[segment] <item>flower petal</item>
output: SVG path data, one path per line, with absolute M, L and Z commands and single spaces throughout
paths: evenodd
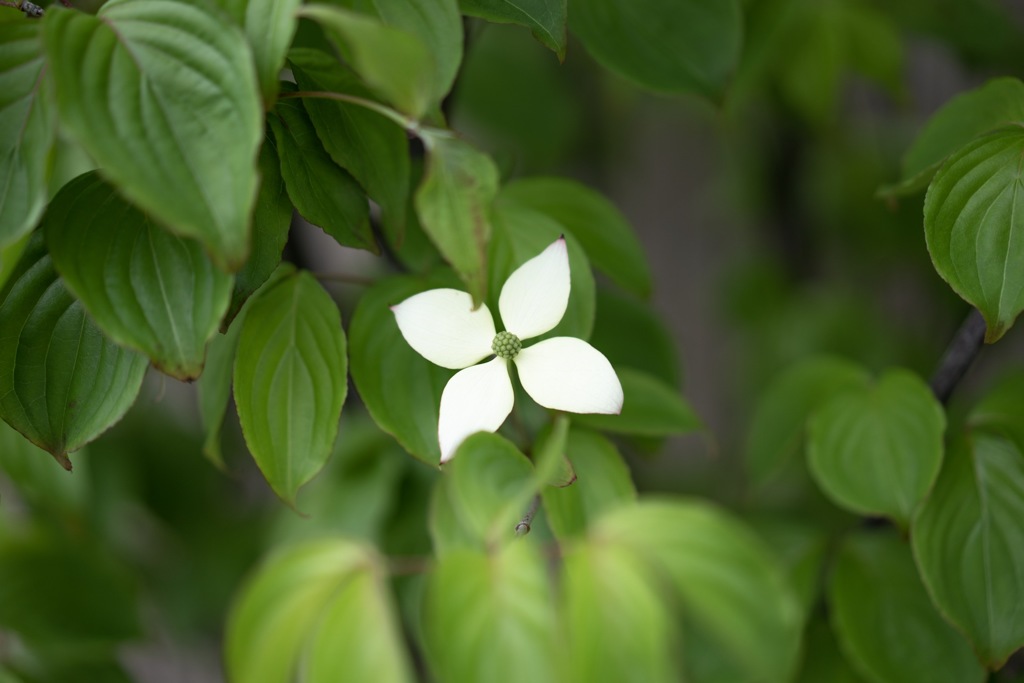
M 453 289 L 442 289 L 426 291 L 408 298 L 399 304 L 391 307 L 402 335 L 412 348 L 428 360 L 440 366 L 451 369 L 462 369 L 476 363 L 491 353 L 491 345 L 496 333 L 491 313 L 484 304 L 474 311 L 472 299 L 468 293 Z
M 538 343 L 522 350 L 515 359 L 520 380 L 527 393 L 539 404 L 548 408 L 577 413 L 617 414 L 621 412 L 623 401 L 623 392 L 621 384 L 613 368 L 605 356 L 585 341 L 570 337 L 555 337 Z
M 479 431 L 493 432 L 498 429 L 512 410 L 514 396 L 505 358 L 495 358 L 489 362 L 464 369 L 454 375 L 446 385 L 441 398 L 438 432 L 442 464 L 450 459 L 465 438 Z
M 504 285 L 499 297 L 499 311 L 506 330 L 524 340 L 550 331 L 562 318 L 567 308 L 570 289 L 570 270 L 565 237 L 561 237 L 537 256 L 527 261 L 512 273 Z

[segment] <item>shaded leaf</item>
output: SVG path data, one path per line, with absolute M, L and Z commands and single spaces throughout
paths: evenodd
M 528 28 L 537 40 L 556 53 L 560 61 L 564 61 L 567 47 L 567 0 L 460 0 L 461 11 L 466 15 L 479 17 L 491 22 L 500 23 L 514 23 Z
M 624 401 L 622 411 L 619 415 L 587 414 L 572 415 L 573 423 L 590 428 L 616 433 L 653 437 L 685 434 L 703 429 L 703 424 L 685 399 L 673 388 L 657 378 L 642 372 L 628 368 L 617 368 L 616 372 L 623 387 Z
M 596 313 L 590 342 L 606 356 L 614 367 L 635 369 L 656 377 L 671 386 L 677 387 L 682 376 L 676 342 L 662 318 L 652 306 L 637 297 L 608 286 L 598 286 L 596 293 Z

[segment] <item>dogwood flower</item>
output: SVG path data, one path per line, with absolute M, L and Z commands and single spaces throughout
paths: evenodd
M 441 397 L 438 433 L 442 464 L 450 459 L 465 438 L 478 431 L 496 431 L 512 411 L 514 394 L 509 372 L 509 361 L 515 364 L 522 387 L 540 406 L 568 412 L 618 414 L 623 406 L 623 391 L 618 378 L 606 357 L 585 341 L 571 337 L 553 337 L 523 348 L 523 341 L 549 332 L 560 322 L 567 308 L 570 289 L 570 269 L 565 238 L 560 237 L 539 255 L 527 261 L 511 274 L 500 292 L 498 307 L 506 331 L 497 332 L 490 310 L 483 304 L 474 310 L 471 295 L 460 290 L 441 288 L 417 294 L 392 307 L 399 329 L 410 346 L 427 360 L 446 368 L 460 370 L 446 384 Z M 490 361 L 478 364 L 482 359 L 494 355 Z

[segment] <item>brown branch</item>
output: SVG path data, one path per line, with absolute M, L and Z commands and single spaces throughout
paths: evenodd
M 984 319 L 978 310 L 973 308 L 955 334 L 931 379 L 930 385 L 935 396 L 943 404 L 947 403 L 951 395 L 979 353 L 983 345 L 986 326 Z

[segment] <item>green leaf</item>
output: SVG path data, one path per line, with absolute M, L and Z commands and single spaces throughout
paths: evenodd
M 428 661 L 438 679 L 454 683 L 484 681 L 496 683 L 525 681 L 556 682 L 555 658 L 556 638 L 553 592 L 548 578 L 547 563 L 532 544 L 522 541 L 505 545 L 489 554 L 464 550 L 443 555 L 428 578 L 423 605 L 423 637 Z
M 651 273 L 642 247 L 627 220 L 612 203 L 599 193 L 573 180 L 554 177 L 538 177 L 514 181 L 501 189 L 501 197 L 514 201 L 547 215 L 567 228 L 582 245 L 594 267 L 607 275 L 620 286 L 642 297 L 649 297 L 652 287 Z
M 422 134 L 427 151 L 427 164 L 423 178 L 415 194 L 415 209 L 422 227 L 444 257 L 461 277 L 476 302 L 482 301 L 486 293 L 487 281 L 487 249 L 491 236 L 491 225 L 488 217 L 492 201 L 498 190 L 498 171 L 493 161 L 467 143 L 442 131 Z
M 121 198 L 110 184 L 91 171 L 67 184 L 52 201 L 44 222 L 44 231 L 54 264 L 69 288 L 86 307 L 95 322 L 111 340 L 146 354 L 158 369 L 181 380 L 192 380 L 202 373 L 207 341 L 216 333 L 229 302 L 233 278 L 214 267 L 198 242 L 171 234 L 152 223 L 147 216 Z
M 30 240 L 32 233 L 27 233 L 21 238 L 5 247 L 0 247 L 0 289 L 2 289 L 13 271 Z
M 893 533 L 860 533 L 845 538 L 833 567 L 829 595 L 832 619 L 840 644 L 850 660 L 868 680 L 884 683 L 917 680 L 939 683 L 964 683 L 985 681 L 986 673 L 975 658 L 967 641 L 939 615 L 929 598 L 919 577 L 908 546 Z
M 569 433 L 566 448 L 566 455 L 572 464 L 577 479 L 570 485 L 563 487 L 545 487 L 542 491 L 544 509 L 548 523 L 556 537 L 562 540 L 585 533 L 591 524 L 606 512 L 636 501 L 636 492 L 628 467 L 613 444 L 602 436 L 584 429 L 574 428 Z
M 678 391 L 657 378 L 642 372 L 628 368 L 615 368 L 623 388 L 624 398 L 622 412 L 618 415 L 584 414 L 571 416 L 574 423 L 588 428 L 624 434 L 655 437 L 685 434 L 704 429 L 701 421 Z
M 110 0 L 94 15 L 55 7 L 46 13 L 44 35 L 61 121 L 126 197 L 178 234 L 201 240 L 220 267 L 235 270 L 247 259 L 249 236 L 249 221 L 257 190 L 256 157 L 262 137 L 261 110 L 252 54 L 240 30 L 199 0 Z
M 820 683 L 824 681 L 831 683 L 864 683 L 864 679 L 857 674 L 843 656 L 824 616 L 818 616 L 811 620 L 806 630 L 804 641 L 804 660 L 797 683 Z
M 297 27 L 297 12 L 301 5 L 301 0 L 245 0 L 245 15 L 242 24 L 255 60 L 257 74 L 266 110 L 271 109 L 278 93 L 280 72 Z
M 943 409 L 924 382 L 910 371 L 889 369 L 874 385 L 850 390 L 832 398 L 814 413 L 808 425 L 808 463 L 812 474 L 823 491 L 837 504 L 855 513 L 887 516 L 905 526 L 937 477 L 942 463 L 945 416 Z
M 987 322 L 985 341 L 992 344 L 1004 335 L 1024 307 L 1024 271 L 1015 266 L 1024 260 L 1024 194 L 1021 190 L 1022 166 L 1020 160 L 1024 150 L 1024 127 L 1014 126 L 1000 129 L 965 145 L 945 161 L 929 187 L 924 206 L 925 233 L 929 252 L 936 270 L 961 297 L 979 309 Z
M 602 65 L 641 86 L 660 92 L 689 92 L 711 97 L 721 94 L 739 59 L 742 28 L 740 3 L 736 0 L 590 0 L 574 5 L 570 17 L 570 27 L 587 49 Z
M 353 315 L 349 329 L 352 364 L 352 376 L 360 397 L 380 428 L 395 437 L 408 452 L 431 466 L 437 466 L 440 460 L 440 448 L 437 434 L 440 399 L 443 388 L 453 373 L 430 363 L 413 350 L 401 335 L 390 308 L 416 293 L 437 287 L 452 286 L 453 277 L 440 275 L 427 280 L 409 276 L 383 279 L 365 291 Z
M 815 409 L 842 392 L 866 386 L 869 380 L 867 372 L 857 364 L 839 358 L 819 357 L 794 365 L 775 378 L 758 401 L 748 436 L 745 457 L 750 474 L 755 483 L 763 484 L 783 470 L 800 450 L 807 421 Z
M 945 465 L 934 489 L 914 521 L 911 535 L 915 557 L 929 594 L 945 616 L 966 634 L 983 663 L 993 670 L 1000 668 L 1010 654 L 1024 645 L 1024 612 L 1019 608 L 1024 602 L 1024 507 L 1024 453 L 1012 441 L 978 430 L 951 443 Z
M 733 681 L 787 680 L 793 673 L 799 646 L 802 617 L 799 604 L 781 568 L 765 546 L 743 525 L 711 505 L 697 501 L 683 502 L 657 501 L 619 508 L 603 519 L 591 533 L 594 538 L 632 550 L 667 577 L 679 598 L 681 609 L 691 628 L 699 630 L 708 647 L 718 649 L 736 671 Z
M 338 429 L 338 421 L 347 391 L 347 369 L 346 342 L 337 305 L 309 273 L 301 272 L 283 279 L 255 300 L 247 313 L 241 330 L 234 370 L 234 394 L 245 441 L 269 484 L 284 501 L 293 504 L 298 489 L 320 471 L 330 454 Z
M 990 80 L 982 86 L 960 94 L 950 100 L 931 117 L 916 138 L 903 159 L 901 179 L 898 184 L 882 190 L 884 194 L 908 194 L 927 187 L 945 158 L 978 136 L 1007 124 L 1024 121 L 1024 83 L 1015 78 L 1004 77 Z
M 989 390 L 967 416 L 966 423 L 969 428 L 980 429 L 1003 436 L 1013 441 L 1020 450 L 1024 453 L 1024 372 L 1019 370 L 1004 373 L 995 386 Z
M 568 680 L 574 683 L 619 683 L 626 681 L 649 683 L 670 683 L 679 681 L 677 624 L 667 607 L 672 603 L 650 567 L 626 549 L 595 539 L 569 547 L 564 553 L 562 579 L 563 611 L 568 651 Z
M 0 247 L 10 244 L 32 229 L 42 214 L 47 198 L 48 156 L 55 139 L 55 123 L 53 110 L 45 83 L 46 71 L 40 36 L 40 22 L 18 18 L 0 21 L 0 118 L 5 124 L 0 128 L 0 240 Z
M 66 454 L 83 446 L 118 421 L 135 401 L 147 367 L 145 356 L 120 347 L 105 337 L 87 315 L 84 308 L 65 288 L 54 269 L 40 233 L 36 233 L 0 295 L 0 413 L 0 417 L 38 446 L 48 451 L 68 470 L 72 466 Z
M 530 29 L 535 39 L 556 53 L 560 62 L 565 60 L 567 45 L 567 0 L 460 0 L 460 8 L 464 14 L 481 18 L 494 23 L 514 23 Z
M 394 234 L 401 236 L 405 228 L 410 179 L 409 143 L 405 131 L 390 120 L 371 110 L 354 104 L 328 99 L 308 97 L 302 101 L 325 149 L 336 163 L 351 173 L 365 189 L 368 195 L 382 207 L 382 223 Z M 372 96 L 352 73 L 342 67 L 334 57 L 318 50 L 297 47 L 289 53 L 289 60 L 299 87 L 303 91 L 335 92 L 372 100 Z
M 300 15 L 316 21 L 336 44 L 352 67 L 363 79 L 366 84 L 403 113 L 418 121 L 435 101 L 438 87 L 435 82 L 436 62 L 428 47 L 414 34 L 386 24 L 370 16 L 323 4 L 309 4 L 301 8 Z
M 88 499 L 88 472 L 83 472 L 83 466 L 87 469 L 88 459 L 81 461 L 76 476 L 70 476 L 35 446 L 5 423 L 0 422 L 0 474 L 5 475 L 15 486 L 20 496 L 27 502 L 39 510 L 54 511 L 73 514 L 82 512 Z
M 280 100 L 269 118 L 281 163 L 281 173 L 289 196 L 303 218 L 320 227 L 342 245 L 380 253 L 369 226 L 369 207 L 363 191 L 352 177 L 332 160 L 323 147 L 301 103 L 295 98 Z
M 608 286 L 598 286 L 596 293 L 596 313 L 590 342 L 606 356 L 615 368 L 626 367 L 641 371 L 658 378 L 673 387 L 679 386 L 681 373 L 676 342 L 662 318 L 650 304 L 630 294 Z
M 748 520 L 758 534 L 774 552 L 784 568 L 789 582 L 798 597 L 805 620 L 820 602 L 822 568 L 825 562 L 831 540 L 810 515 L 801 514 L 801 519 L 759 514 Z
M 491 312 L 497 312 L 501 290 L 508 277 L 525 262 L 539 254 L 563 234 L 566 239 L 570 268 L 571 286 L 569 299 L 565 315 L 554 329 L 529 343 L 556 336 L 569 336 L 588 339 L 594 326 L 595 310 L 595 284 L 588 258 L 573 234 L 565 232 L 565 227 L 541 213 L 512 202 L 500 201 L 494 204 L 492 216 L 493 230 L 488 259 L 490 266 L 488 292 L 488 302 Z
M 282 549 L 265 562 L 256 575 L 243 587 L 229 615 L 225 652 L 229 680 L 235 683 L 283 683 L 287 681 L 413 681 L 412 674 L 379 559 L 368 549 L 348 541 L 330 539 L 307 542 Z

